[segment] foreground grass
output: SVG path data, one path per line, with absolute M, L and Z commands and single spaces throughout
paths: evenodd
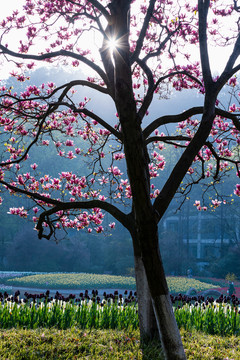
M 134 277 L 128 277 L 111 275 L 107 275 L 83 273 L 51 273 L 47 274 L 39 274 L 12 278 L 7 280 L 5 284 L 17 287 L 28 287 L 48 289 L 107 289 L 136 289 L 136 286 Z M 199 291 L 210 289 L 215 287 L 215 285 L 197 280 L 184 277 L 167 277 L 168 285 L 171 293 L 186 293 L 191 287 Z
M 162 360 L 160 353 L 160 349 L 158 343 L 153 343 L 142 348 L 140 346 L 139 335 L 139 331 L 133 331 L 125 332 L 121 331 L 103 330 L 83 331 L 75 329 L 62 331 L 54 329 L 19 330 L 11 329 L 13 330 L 0 331 L 0 359 L 17 360 L 33 360 L 46 359 L 50 360 L 57 359 L 79 359 L 118 360 L 122 359 L 149 360 Z
M 188 332 L 184 330 L 181 330 L 182 339 L 186 354 L 188 360 L 240 360 L 240 337 L 234 336 L 229 337 L 213 336 L 194 331 L 192 332 Z
M 120 360 L 127 360 L 131 359 L 140 360 L 162 360 L 158 344 L 153 342 L 141 348 L 140 344 L 138 331 L 97 330 L 89 331 L 83 331 L 75 329 L 68 330 L 44 329 L 29 330 L 11 329 L 11 330 L 0 330 L 0 359 L 16 360 L 63 359 Z M 188 360 L 240 360 L 240 337 L 227 337 L 211 336 L 196 332 L 189 332 L 181 330 L 182 339 Z

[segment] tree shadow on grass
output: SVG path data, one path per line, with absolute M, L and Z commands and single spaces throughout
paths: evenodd
M 154 340 L 150 340 L 142 342 L 141 341 L 142 356 L 142 360 L 164 360 L 164 357 L 162 351 L 161 345 L 158 339 L 152 339 Z

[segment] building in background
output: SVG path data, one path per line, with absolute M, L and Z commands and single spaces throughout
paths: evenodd
M 165 217 L 162 228 L 160 230 L 160 243 L 163 248 L 176 249 L 172 252 L 171 259 L 175 258 L 177 273 L 185 276 L 186 267 L 190 266 L 193 262 L 201 272 L 205 269 L 213 262 L 227 255 L 229 248 L 240 246 L 240 213 L 238 209 L 233 206 L 224 205 L 213 212 L 209 211 L 196 211 L 194 208 L 191 212 L 187 202 L 177 214 L 173 212 L 169 211 Z

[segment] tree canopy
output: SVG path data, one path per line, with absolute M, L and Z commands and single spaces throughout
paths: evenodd
M 25 195 L 34 201 L 32 210 L 13 206 L 8 212 L 23 217 L 31 216 L 36 225 L 39 237 L 49 238 L 62 228 L 85 229 L 99 233 L 103 231 L 104 212 L 107 212 L 128 229 L 133 239 L 136 278 L 139 297 L 140 317 L 146 307 L 141 300 L 146 294 L 150 298 L 166 357 L 170 359 L 185 359 L 184 351 L 171 308 L 169 294 L 159 251 L 157 226 L 178 190 L 186 197 L 194 184 L 211 177 L 210 186 L 233 167 L 239 178 L 239 99 L 237 74 L 240 68 L 238 60 L 240 50 L 238 1 L 200 0 L 192 2 L 165 0 L 134 1 L 126 0 L 99 1 L 95 0 L 26 0 L 22 14 L 17 10 L 0 23 L 0 57 L 16 65 L 11 75 L 21 82 L 26 82 L 26 88 L 19 94 L 3 83 L 1 87 L 0 119 L 2 143 L 0 179 L 3 191 Z M 87 71 L 87 76 L 56 86 L 52 79 L 38 86 L 33 84 L 26 73 L 40 62 L 75 67 Z M 177 114 L 166 114 L 151 118 L 151 104 L 154 97 L 165 98 L 171 96 L 172 90 L 181 91 L 185 89 L 196 91 L 202 98 L 201 104 L 187 109 Z M 59 174 L 40 174 L 38 163 L 31 163 L 31 151 L 34 145 L 39 147 L 39 156 L 47 161 L 49 150 L 55 147 L 58 157 Z M 110 117 L 100 116 L 97 108 L 91 108 L 91 99 L 83 95 L 86 87 L 111 99 L 114 110 Z M 170 171 L 162 187 L 157 188 L 156 179 L 164 169 L 166 162 L 162 152 L 166 143 L 182 150 L 181 154 Z M 212 66 L 214 55 L 209 50 L 211 46 L 216 50 L 222 47 L 223 68 L 216 73 Z M 231 103 L 220 102 L 219 93 L 229 89 Z M 80 165 L 78 172 L 71 171 L 71 163 L 77 159 Z M 62 166 L 60 159 L 69 160 L 69 167 Z M 240 196 L 240 185 L 237 180 L 235 195 Z M 120 162 L 125 162 L 127 171 L 124 175 Z M 200 210 L 206 207 L 197 200 L 196 207 Z M 215 198 L 212 204 L 217 207 L 221 200 Z M 114 228 L 116 222 L 110 222 L 109 227 Z M 174 131 L 169 132 L 169 124 Z

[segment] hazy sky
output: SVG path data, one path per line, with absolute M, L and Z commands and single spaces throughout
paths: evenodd
M 221 48 L 219 49 L 215 48 L 211 48 L 210 51 L 211 61 L 213 72 L 219 71 L 223 70 L 224 64 L 225 66 L 226 59 L 229 55 L 229 51 L 224 50 Z M 2 0 L 0 16 L 0 20 L 7 16 L 7 15 L 11 15 L 12 11 L 17 9 L 21 12 L 23 4 L 25 3 L 25 0 L 10 0 L 4 1 Z M 15 45 L 17 43 L 18 43 L 17 35 L 19 35 L 19 41 L 20 39 L 20 34 L 19 29 L 17 33 L 13 35 Z M 2 73 L 0 68 L 0 77 L 5 77 Z M 6 65 L 4 67 L 5 69 L 4 74 L 8 73 L 7 72 Z M 196 52 L 198 52 L 199 51 L 197 45 L 196 48 Z
M 13 10 L 17 10 L 15 9 L 21 10 L 24 2 L 24 0 L 10 0 L 4 1 L 2 0 L 3 4 L 1 4 L 1 6 L 0 19 L 4 18 L 7 15 L 11 14 Z

